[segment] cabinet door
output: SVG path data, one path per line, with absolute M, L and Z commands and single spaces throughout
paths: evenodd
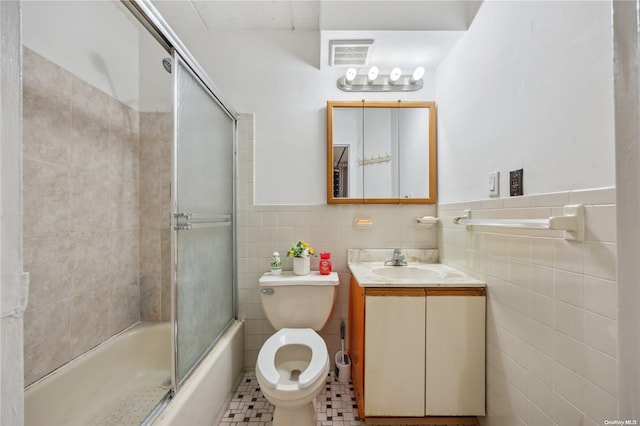
M 354 390 L 354 394 L 357 403 L 359 416 L 364 418 L 364 362 L 364 335 L 365 325 L 364 321 L 365 313 L 365 303 L 364 288 L 360 287 L 358 283 L 352 275 L 350 282 L 349 326 L 349 352 L 352 364 L 352 379 Z
M 449 295 L 445 292 L 432 294 L 429 289 L 426 299 L 426 383 L 425 414 L 442 416 L 471 415 L 485 415 L 485 296 Z
M 365 302 L 365 393 L 365 416 L 424 416 L 425 338 L 425 303 L 424 290 L 410 291 L 404 296 L 371 296 L 368 289 Z

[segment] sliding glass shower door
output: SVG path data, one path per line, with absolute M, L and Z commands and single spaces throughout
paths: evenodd
M 174 143 L 172 196 L 173 216 L 172 220 L 174 260 L 172 267 L 172 276 L 174 335 L 174 390 L 179 389 L 180 385 L 234 318 L 234 281 L 235 277 L 234 240 L 234 172 L 235 120 L 191 70 L 176 52 L 173 58 L 174 90 Z

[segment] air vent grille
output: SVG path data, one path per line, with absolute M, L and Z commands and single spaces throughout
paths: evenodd
M 329 66 L 367 66 L 373 42 L 372 38 L 363 40 L 331 40 L 329 43 L 330 50 L 329 59 Z

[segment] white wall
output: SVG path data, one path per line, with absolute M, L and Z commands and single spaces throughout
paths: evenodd
M 469 30 L 436 71 L 436 100 L 438 104 L 438 143 L 439 203 L 488 198 L 488 173 L 497 170 L 501 172 L 500 194 L 508 197 L 508 171 L 524 167 L 524 193 L 529 194 L 610 186 L 614 185 L 612 44 L 610 2 L 602 1 L 588 2 L 490 1 L 483 4 Z
M 247 111 L 255 114 L 256 137 L 255 144 L 255 204 L 324 204 L 326 200 L 326 101 L 331 100 L 433 100 L 433 76 L 426 75 L 423 88 L 416 92 L 397 94 L 390 93 L 348 94 L 336 88 L 336 79 L 346 71 L 342 68 L 321 70 L 316 66 L 320 55 L 319 31 L 222 31 L 194 32 L 179 35 L 236 111 Z M 202 38 L 209 41 L 203 44 Z
M 625 397 L 618 380 L 621 340 L 616 328 L 625 321 L 637 336 L 638 326 L 619 316 L 618 301 L 622 287 L 616 272 L 618 245 L 616 201 L 623 197 L 615 187 L 613 73 L 610 2 L 484 2 L 469 30 L 436 73 L 436 100 L 438 104 L 439 159 L 439 214 L 442 225 L 437 239 L 442 261 L 487 281 L 487 415 L 484 425 L 579 425 L 603 425 L 607 420 L 628 419 L 617 410 Z M 540 218 L 562 213 L 563 205 L 585 204 L 585 241 L 569 241 L 557 232 L 478 227 L 468 229 L 453 224 L 451 219 L 469 209 L 479 218 Z M 524 167 L 524 197 L 508 197 L 508 171 Z M 487 174 L 493 170 L 501 171 L 501 197 L 489 201 Z M 639 385 L 632 379 L 629 388 Z

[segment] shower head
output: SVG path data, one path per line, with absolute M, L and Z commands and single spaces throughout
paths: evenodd
M 173 72 L 172 71 L 172 63 L 170 58 L 163 58 L 162 63 L 163 66 L 165 70 L 169 73 Z

